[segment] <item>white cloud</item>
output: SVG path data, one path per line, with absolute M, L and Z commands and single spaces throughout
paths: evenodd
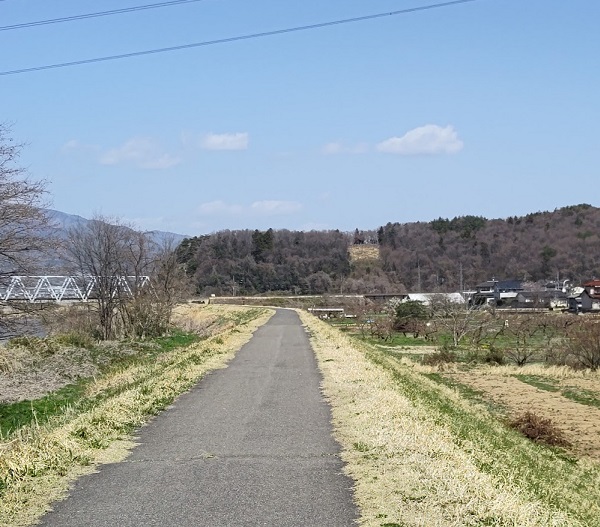
M 82 145 L 78 140 L 72 139 L 63 145 L 62 149 L 65 151 L 72 150 L 76 150 L 81 149 Z
M 154 158 L 149 158 L 140 164 L 140 168 L 157 169 L 166 169 L 177 165 L 181 163 L 181 159 L 179 157 L 166 153 Z
M 150 169 L 167 169 L 180 163 L 181 159 L 168 153 L 164 153 L 156 141 L 150 138 L 142 137 L 135 137 L 125 142 L 122 146 L 111 149 L 102 154 L 100 158 L 100 163 L 106 165 L 132 164 L 139 168 Z
M 76 152 L 91 153 L 99 151 L 101 149 L 96 145 L 86 144 L 75 139 L 70 140 L 61 147 L 61 151 L 64 153 L 71 153 Z
M 249 216 L 275 216 L 292 214 L 301 210 L 302 206 L 300 203 L 291 201 L 266 200 L 260 201 L 256 201 L 249 205 L 232 204 L 219 200 L 214 201 L 201 204 L 197 209 L 198 213 L 203 216 L 211 216 L 215 215 L 226 216 L 238 216 L 242 215 Z
M 341 153 L 343 150 L 343 145 L 339 142 L 330 142 L 325 145 L 322 149 L 322 153 L 328 155 L 333 155 Z
M 456 131 L 453 126 L 442 127 L 430 124 L 411 130 L 401 137 L 392 137 L 382 142 L 377 145 L 377 151 L 402 155 L 417 155 L 424 154 L 428 155 L 443 154 L 454 154 L 462 150 L 464 145 L 463 141 L 459 139 Z
M 322 153 L 326 155 L 346 154 L 359 154 L 364 153 L 368 151 L 368 145 L 364 143 L 360 143 L 353 145 L 346 145 L 341 142 L 330 142 L 325 145 L 321 150 Z
M 249 133 L 213 134 L 212 133 L 204 136 L 201 141 L 201 147 L 206 150 L 244 150 L 248 149 L 249 139 Z

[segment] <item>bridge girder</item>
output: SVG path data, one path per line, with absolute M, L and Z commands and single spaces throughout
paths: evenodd
M 63 275 L 46 275 L 44 276 L 12 276 L 0 281 L 0 301 L 26 301 L 32 303 L 42 301 L 53 301 L 58 302 L 70 300 L 86 302 L 93 299 L 100 281 L 106 277 L 91 276 Z M 149 285 L 151 279 L 147 276 L 111 276 L 109 288 L 113 295 L 122 294 L 133 297 L 133 292 Z

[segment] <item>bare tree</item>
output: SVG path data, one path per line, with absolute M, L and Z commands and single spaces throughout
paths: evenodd
M 143 337 L 164 334 L 169 328 L 175 306 L 191 293 L 192 287 L 183 267 L 178 261 L 176 250 L 176 245 L 173 239 L 166 239 L 160 244 L 150 244 L 148 266 L 144 268 L 149 276 L 150 280 L 150 287 L 138 288 L 130 302 L 125 304 L 129 317 L 129 331 L 133 337 Z
M 177 303 L 181 302 L 184 298 L 192 293 L 192 285 L 186 276 L 183 266 L 179 263 L 176 251 L 177 245 L 173 238 L 166 238 L 163 243 L 159 245 L 155 260 L 153 276 L 154 288 L 158 297 L 166 304 L 169 314 L 169 321 L 173 309 Z
M 478 331 L 483 321 L 484 314 L 479 310 L 472 307 L 464 303 L 458 303 L 453 301 L 445 295 L 441 294 L 435 296 L 431 299 L 430 306 L 432 321 L 438 333 L 444 335 L 450 335 L 453 347 L 458 347 L 462 342 L 464 338 Z
M 41 255 L 52 244 L 48 226 L 48 219 L 44 210 L 46 193 L 45 182 L 28 179 L 25 169 L 18 166 L 18 161 L 23 145 L 13 142 L 8 125 L 0 123 L 0 288 L 5 290 L 14 276 L 32 274 Z M 11 325 L 9 317 L 5 315 L 0 318 L 0 323 L 5 329 Z M 28 307 L 26 303 L 22 302 L 17 307 L 21 310 Z
M 162 334 L 168 330 L 175 304 L 181 300 L 187 281 L 183 270 L 177 260 L 174 243 L 170 240 L 159 246 L 144 233 L 114 218 L 107 218 L 97 215 L 94 219 L 70 230 L 68 237 L 68 251 L 79 274 L 94 277 L 94 296 L 98 319 L 98 337 L 105 340 L 120 336 L 140 338 Z
M 505 345 L 500 347 L 503 351 L 507 359 L 518 366 L 522 366 L 541 357 L 541 349 L 544 343 L 542 336 L 543 328 L 539 317 L 535 315 L 515 315 L 506 317 L 504 322 L 502 334 L 508 339 Z
M 600 323 L 596 320 L 583 319 L 578 321 L 569 328 L 568 333 L 568 348 L 572 357 L 575 361 L 575 365 L 581 368 L 588 368 L 596 372 L 600 367 Z
M 118 267 L 123 286 L 127 284 L 126 288 L 122 286 L 116 288 L 119 302 L 117 308 L 123 334 L 135 337 L 146 336 L 149 319 L 155 318 L 153 311 L 148 305 L 152 296 L 148 294 L 146 280 L 152 269 L 153 263 L 152 259 L 154 250 L 153 242 L 143 232 L 135 230 L 132 226 L 128 226 L 118 223 L 122 228 L 120 233 L 122 248 Z
M 77 272 L 94 280 L 94 298 L 96 302 L 99 326 L 99 337 L 105 340 L 113 338 L 116 334 L 116 319 L 124 299 L 123 284 L 118 278 L 126 276 L 135 266 L 140 267 L 143 259 L 141 255 L 142 247 L 134 245 L 137 240 L 132 230 L 115 219 L 109 219 L 97 214 L 93 219 L 86 223 L 76 226 L 68 231 L 67 250 Z

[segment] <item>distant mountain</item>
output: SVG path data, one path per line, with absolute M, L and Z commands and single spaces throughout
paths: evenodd
M 47 250 L 42 254 L 36 255 L 35 262 L 32 266 L 37 274 L 56 274 L 61 275 L 65 273 L 68 266 L 65 254 L 65 244 L 68 238 L 68 230 L 80 227 L 92 221 L 83 217 L 76 215 L 68 214 L 57 210 L 47 209 L 46 211 L 49 221 L 49 225 L 45 234 L 50 238 L 56 241 L 56 245 L 53 250 Z M 180 234 L 162 231 L 148 231 L 147 234 L 151 240 L 160 245 L 167 241 L 172 241 L 173 247 L 177 247 L 186 236 Z
M 84 225 L 91 220 L 85 218 L 77 215 L 69 214 L 59 211 L 51 209 L 47 209 L 47 214 L 57 235 L 62 238 L 66 237 L 66 234 L 69 229 Z M 181 234 L 164 231 L 154 230 L 156 231 L 147 231 L 146 234 L 156 243 L 161 244 L 167 240 L 172 240 L 174 245 L 178 245 L 186 236 Z

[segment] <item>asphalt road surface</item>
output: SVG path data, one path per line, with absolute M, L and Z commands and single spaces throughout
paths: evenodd
M 259 329 L 226 369 L 218 370 L 207 376 L 193 389 L 139 432 L 139 444 L 125 462 L 103 465 L 99 472 L 79 479 L 67 499 L 54 505 L 54 510 L 43 518 L 42 525 L 47 527 L 154 526 L 281 526 L 338 527 L 355 525 L 358 514 L 352 500 L 352 481 L 342 474 L 343 464 L 338 456 L 339 447 L 331 435 L 330 411 L 320 392 L 320 376 L 308 338 L 295 311 L 278 310 L 268 323 Z

